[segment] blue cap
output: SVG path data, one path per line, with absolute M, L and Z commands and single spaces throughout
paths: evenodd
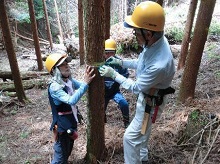
M 124 27 L 131 28 L 136 28 L 132 26 L 125 22 L 124 23 Z

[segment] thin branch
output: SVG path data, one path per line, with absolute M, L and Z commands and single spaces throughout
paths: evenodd
M 216 134 L 212 142 L 212 144 L 211 144 L 209 149 L 207 153 L 201 163 L 202 164 L 203 164 L 206 159 L 208 156 L 216 140 L 220 130 L 220 125 L 217 130 Z

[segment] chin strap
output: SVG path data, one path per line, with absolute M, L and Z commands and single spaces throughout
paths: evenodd
M 145 43 L 144 47 L 146 47 L 148 43 L 148 42 L 144 34 L 144 33 L 143 29 L 140 29 L 143 39 L 144 37 Z
M 62 74 L 61 78 L 62 76 L 63 81 L 67 81 L 67 80 L 69 77 L 70 76 L 66 77 L 65 78 Z
M 145 43 L 144 47 L 146 47 L 148 45 L 148 41 L 145 36 L 144 34 L 144 30 L 143 32 L 144 29 L 140 29 L 143 39 L 144 37 Z M 150 31 L 152 32 L 152 37 L 153 37 L 155 32 L 154 31 Z M 148 29 L 148 31 L 149 31 L 149 30 Z

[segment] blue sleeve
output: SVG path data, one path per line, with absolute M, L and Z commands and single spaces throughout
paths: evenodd
M 80 99 L 87 90 L 88 89 L 88 85 L 86 83 L 75 81 L 77 80 L 73 80 L 73 83 L 76 88 L 75 92 L 71 95 L 67 94 L 60 85 L 56 83 L 52 83 L 50 86 L 49 90 L 52 98 L 54 99 L 54 103 L 57 105 L 61 104 L 61 102 L 71 105 L 75 105 Z
M 72 79 L 73 86 L 75 89 L 79 89 L 82 84 L 85 84 L 83 82 L 75 80 L 76 79 Z

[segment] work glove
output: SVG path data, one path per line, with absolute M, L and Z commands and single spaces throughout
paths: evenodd
M 99 68 L 99 72 L 101 76 L 109 77 L 113 79 L 115 79 L 116 75 L 116 71 L 111 67 L 104 65 Z
M 113 56 L 109 57 L 106 61 L 106 65 L 115 66 L 122 66 L 122 60 L 117 58 Z

